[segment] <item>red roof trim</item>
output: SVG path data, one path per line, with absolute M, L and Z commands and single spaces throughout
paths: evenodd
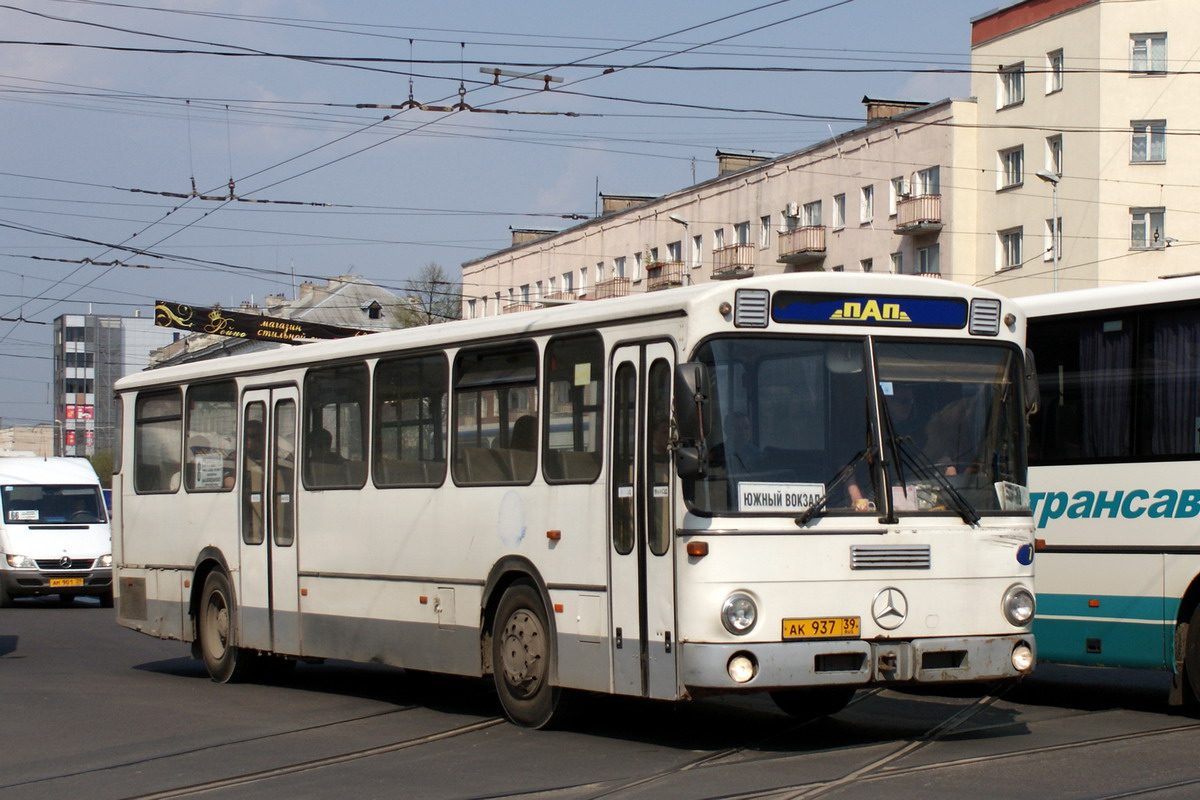
M 1058 15 L 1089 4 L 1098 2 L 1098 0 L 1027 0 L 1020 3 L 1000 9 L 989 15 L 975 20 L 972 24 L 972 48 L 1013 31 L 1041 22 Z

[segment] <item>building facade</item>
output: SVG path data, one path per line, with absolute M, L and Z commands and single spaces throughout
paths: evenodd
M 956 220 L 975 218 L 975 195 L 943 183 L 944 166 L 972 158 L 976 148 L 974 102 L 948 100 L 931 104 L 866 99 L 868 124 L 803 150 L 770 158 L 748 153 L 718 153 L 718 177 L 661 197 L 605 195 L 603 215 L 560 232 L 514 231 L 513 247 L 463 265 L 463 317 L 490 316 L 565 300 L 598 299 L 703 282 L 802 270 L 893 272 L 974 280 L 974 240 L 955 235 Z
M 867 125 L 801 151 L 777 157 L 719 153 L 720 173 L 715 179 L 659 197 L 605 197 L 604 215 L 560 232 L 514 231 L 512 247 L 463 265 L 463 317 L 486 316 L 572 299 L 595 299 L 695 282 L 801 269 L 918 273 L 983 285 L 1013 296 L 1147 280 L 1195 271 L 1187 245 L 1200 244 L 1200 219 L 1194 209 L 1200 184 L 1200 107 L 1191 100 L 1193 57 L 1200 49 L 1200 20 L 1189 3 L 1164 0 L 1019 0 L 971 20 L 972 99 L 923 104 L 868 100 Z
M 147 368 L 151 351 L 176 339 L 176 332 L 155 326 L 152 318 L 89 314 L 69 314 L 55 318 L 53 356 L 54 454 L 70 456 L 90 456 L 113 449 L 116 412 L 113 401 L 112 386 L 119 377 Z
M 1200 109 L 1194 101 L 1194 57 L 1200 47 L 1200 20 L 1193 5 L 1165 0 L 1025 0 L 972 19 L 972 90 L 979 103 L 978 163 L 985 181 L 979 190 L 978 261 L 998 273 L 984 284 L 1008 294 L 1018 295 L 1110 285 L 1197 271 L 1188 245 L 1200 242 L 1200 221 L 1194 211 L 1200 179 L 1200 148 L 1194 134 L 1200 126 Z M 1057 251 L 1051 244 L 1055 219 L 1060 220 Z

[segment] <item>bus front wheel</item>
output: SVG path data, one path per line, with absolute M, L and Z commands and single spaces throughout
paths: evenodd
M 554 649 L 546 612 L 539 593 L 529 583 L 517 583 L 505 590 L 498 607 L 492 633 L 492 660 L 496 689 L 506 715 L 516 724 L 532 728 L 547 728 L 558 718 L 560 705 L 560 689 L 551 683 L 554 672 Z
M 220 683 L 237 682 L 248 677 L 255 654 L 237 647 L 236 606 L 228 578 L 223 572 L 213 571 L 207 576 L 202 590 L 198 620 L 200 648 L 205 665 L 213 681 Z

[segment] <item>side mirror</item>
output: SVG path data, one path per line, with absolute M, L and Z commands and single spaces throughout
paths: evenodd
M 1030 349 L 1026 347 L 1025 354 L 1023 380 L 1024 386 L 1025 408 L 1027 416 L 1035 414 L 1040 407 L 1040 390 L 1034 354 Z
M 674 380 L 674 413 L 679 439 L 687 441 L 703 441 L 711 429 L 711 376 L 706 365 L 694 361 L 676 364 Z

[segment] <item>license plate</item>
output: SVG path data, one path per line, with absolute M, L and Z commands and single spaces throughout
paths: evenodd
M 826 639 L 855 639 L 860 637 L 860 617 L 851 616 L 849 617 L 786 618 L 782 622 L 782 639 L 787 640 Z
M 83 578 L 51 578 L 49 581 L 49 586 L 54 587 L 60 587 L 83 586 L 84 584 Z

